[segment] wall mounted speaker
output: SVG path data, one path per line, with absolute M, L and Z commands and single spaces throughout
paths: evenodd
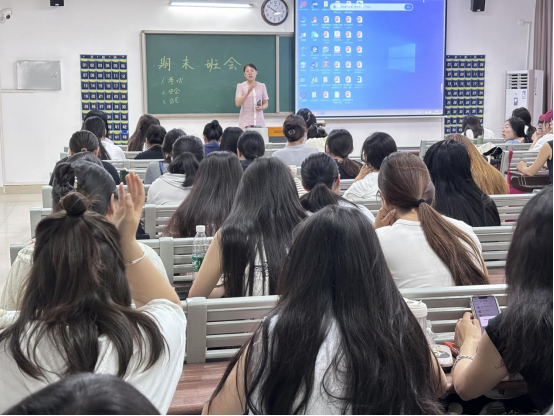
M 486 0 L 471 0 L 471 10 L 474 12 L 483 12 L 485 9 L 485 4 Z

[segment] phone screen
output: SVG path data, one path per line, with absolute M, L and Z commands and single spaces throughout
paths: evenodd
M 479 321 L 481 328 L 482 333 L 484 333 L 484 330 L 487 325 L 489 320 L 494 318 L 500 313 L 497 302 L 494 296 L 485 296 L 481 297 L 473 297 L 472 300 L 473 311 L 475 316 Z

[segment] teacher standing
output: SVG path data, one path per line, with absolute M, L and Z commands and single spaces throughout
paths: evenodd
M 265 121 L 263 112 L 268 106 L 269 100 L 265 84 L 256 81 L 257 69 L 254 64 L 250 63 L 244 66 L 244 73 L 246 81 L 237 85 L 235 103 L 237 107 L 241 107 L 239 119 L 239 127 L 243 129 L 247 127 L 265 127 Z

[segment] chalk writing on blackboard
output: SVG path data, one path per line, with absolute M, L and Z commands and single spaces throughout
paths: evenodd
M 226 65 L 228 69 L 231 70 L 237 70 L 237 66 L 241 66 L 241 64 L 232 57 L 231 56 L 224 64 L 225 67 Z
M 159 69 L 166 69 L 169 71 L 171 71 L 171 58 L 166 58 L 166 56 L 164 56 L 160 59 L 160 63 L 158 66 Z
M 209 58 L 211 59 L 208 59 L 206 64 L 205 65 L 209 71 L 210 72 L 212 72 L 212 70 L 221 70 L 221 69 L 216 58 L 215 63 L 213 58 Z
M 194 69 L 189 63 L 189 59 L 187 55 L 183 61 L 183 63 L 182 68 L 186 70 L 189 69 Z

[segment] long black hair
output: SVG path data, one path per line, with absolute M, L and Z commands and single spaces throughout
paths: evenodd
M 135 131 L 128 141 L 128 151 L 142 151 L 144 144 L 146 140 L 146 134 L 149 128 L 153 125 L 160 125 L 160 121 L 156 118 L 147 114 L 145 114 L 140 117 L 136 127 Z
M 527 138 L 531 139 L 533 135 L 536 131 L 536 128 L 531 124 L 532 122 L 532 117 L 528 109 L 524 107 L 520 107 L 513 110 L 512 115 L 512 117 L 517 117 L 523 120 L 525 124 L 526 127 L 528 128 L 526 133 L 525 133 Z
M 194 237 L 196 232 L 195 227 L 199 225 L 205 225 L 207 236 L 213 236 L 221 226 L 231 211 L 239 183 L 243 174 L 243 170 L 236 154 L 234 155 L 229 152 L 219 151 L 208 154 L 198 168 L 190 194 L 181 204 L 172 217 L 162 235 L 177 238 Z
M 474 181 L 471 171 L 471 162 L 468 150 L 464 145 L 453 140 L 444 140 L 436 143 L 427 150 L 424 161 L 428 169 L 435 188 L 435 209 L 442 214 L 464 222 L 473 227 L 499 226 L 501 222 L 497 207 L 490 197 L 483 192 Z
M 165 136 L 162 145 L 162 150 L 166 157 L 166 162 L 171 164 L 171 155 L 174 142 L 179 138 L 187 135 L 182 129 L 175 128 L 168 131 Z
M 139 414 L 144 415 L 155 415 L 159 413 L 152 403 L 140 392 L 130 384 L 115 376 L 107 374 L 82 373 L 66 377 L 30 395 L 14 406 L 7 410 L 5 414 L 16 415 L 98 415 L 102 414 L 119 415 Z
M 97 137 L 99 144 L 99 156 L 101 160 L 112 160 L 109 154 L 106 150 L 102 142 L 102 138 L 106 137 L 107 135 L 105 128 L 105 124 L 103 120 L 99 117 L 89 117 L 84 121 L 83 125 L 83 129 L 93 133 Z
M 214 120 L 211 122 L 206 124 L 203 131 L 203 135 L 205 138 L 207 142 L 218 141 L 222 138 L 223 130 L 221 126 L 218 121 L 219 120 Z
M 327 136 L 325 129 L 319 125 L 318 126 L 317 120 L 314 114 L 307 108 L 302 108 L 297 111 L 296 115 L 302 117 L 306 124 L 308 130 L 307 133 L 307 139 L 314 138 L 322 138 Z
M 124 259 L 120 247 L 120 236 L 115 226 L 103 216 L 90 210 L 90 202 L 78 192 L 71 192 L 60 200 L 61 210 L 41 220 L 36 228 L 36 239 L 31 270 L 23 294 L 17 320 L 0 334 L 0 342 L 13 358 L 22 373 L 34 379 L 46 378 L 45 370 L 39 362 L 35 346 L 42 340 L 48 340 L 65 361 L 65 366 L 60 371 L 59 377 L 84 372 L 94 372 L 101 352 L 99 337 L 106 336 L 110 341 L 118 358 L 116 374 L 121 378 L 132 371 L 143 371 L 150 368 L 162 357 L 167 346 L 159 327 L 151 317 L 133 308 L 130 288 L 126 275 Z M 139 364 L 138 370 L 132 362 L 136 357 Z
M 366 139 L 362 147 L 361 158 L 365 163 L 371 165 L 374 169 L 379 170 L 382 162 L 388 155 L 397 151 L 397 147 L 395 141 L 389 134 L 382 132 L 375 132 Z
M 93 109 L 88 112 L 85 116 L 83 121 L 85 121 L 89 118 L 94 117 L 98 117 L 104 122 L 105 128 L 105 137 L 109 139 L 109 132 L 110 132 L 108 116 L 104 111 Z
M 165 137 L 167 133 L 165 129 L 161 126 L 153 125 L 148 130 L 146 134 L 146 139 L 149 144 L 154 145 L 162 145 Z
M 245 159 L 249 160 L 253 160 L 260 157 L 264 156 L 265 152 L 265 144 L 263 138 L 259 132 L 255 131 L 251 131 L 247 130 L 241 134 L 237 143 L 237 149 Z
M 185 174 L 185 179 L 182 186 L 186 188 L 191 186 L 193 184 L 195 175 L 198 169 L 200 163 L 204 157 L 204 149 L 201 140 L 194 136 L 185 136 L 176 140 L 173 145 L 171 155 L 173 160 L 169 166 L 169 172 L 175 174 Z
M 243 132 L 242 128 L 236 127 L 227 127 L 223 132 L 220 145 L 220 150 L 230 152 L 236 155 L 237 153 L 237 147 L 239 138 Z
M 462 120 L 462 134 L 466 135 L 465 134 L 467 130 L 471 130 L 474 138 L 476 138 L 484 135 L 484 130 L 481 124 L 480 120 L 477 116 L 467 115 Z
M 266 295 L 276 294 L 277 280 L 292 240 L 292 232 L 295 226 L 307 216 L 300 203 L 294 181 L 288 169 L 282 162 L 275 158 L 262 157 L 255 160 L 244 173 L 240 182 L 231 212 L 220 230 L 222 252 L 221 257 L 225 292 L 228 297 L 239 297 L 253 294 L 254 286 L 254 274 L 256 266 L 261 266 L 265 285 L 266 281 L 270 290 Z M 256 257 L 267 260 L 267 264 L 256 265 Z M 249 270 L 248 276 L 244 276 L 247 266 Z
M 332 190 L 333 185 L 337 180 L 339 173 L 337 165 L 333 159 L 328 155 L 320 152 L 312 154 L 305 159 L 301 166 L 301 178 L 302 184 L 308 193 L 301 197 L 300 201 L 302 206 L 309 212 L 315 212 L 329 205 L 337 205 L 341 199 L 345 203 L 352 204 L 340 196 Z
M 553 267 L 552 263 L 553 247 L 553 191 L 551 185 L 532 198 L 525 206 L 518 219 L 508 254 L 506 266 L 507 300 L 507 309 L 503 313 L 499 329 L 503 344 L 507 346 L 502 352 L 502 358 L 510 374 L 523 373 L 532 374 L 537 385 L 552 386 L 553 351 L 552 347 L 553 325 L 552 321 L 553 293 Z M 548 393 L 552 402 L 552 389 Z
M 328 134 L 326 142 L 326 149 L 333 155 L 343 159 L 343 162 L 336 162 L 342 164 L 344 170 L 349 176 L 354 178 L 359 174 L 361 167 L 359 164 L 349 159 L 349 155 L 353 152 L 354 148 L 352 135 L 347 130 L 341 129 L 334 129 Z
M 319 395 L 334 414 L 441 414 L 442 408 L 434 397 L 439 388 L 440 374 L 422 330 L 394 283 L 375 232 L 367 218 L 357 210 L 332 205 L 317 212 L 299 225 L 279 279 L 278 292 L 281 298 L 250 340 L 232 360 L 214 396 L 218 393 L 241 356 L 244 363 L 244 372 L 237 376 L 237 385 L 245 390 L 245 411 L 255 414 L 301 414 L 309 412 L 308 404 L 315 394 Z M 326 339 L 330 348 L 322 352 Z

